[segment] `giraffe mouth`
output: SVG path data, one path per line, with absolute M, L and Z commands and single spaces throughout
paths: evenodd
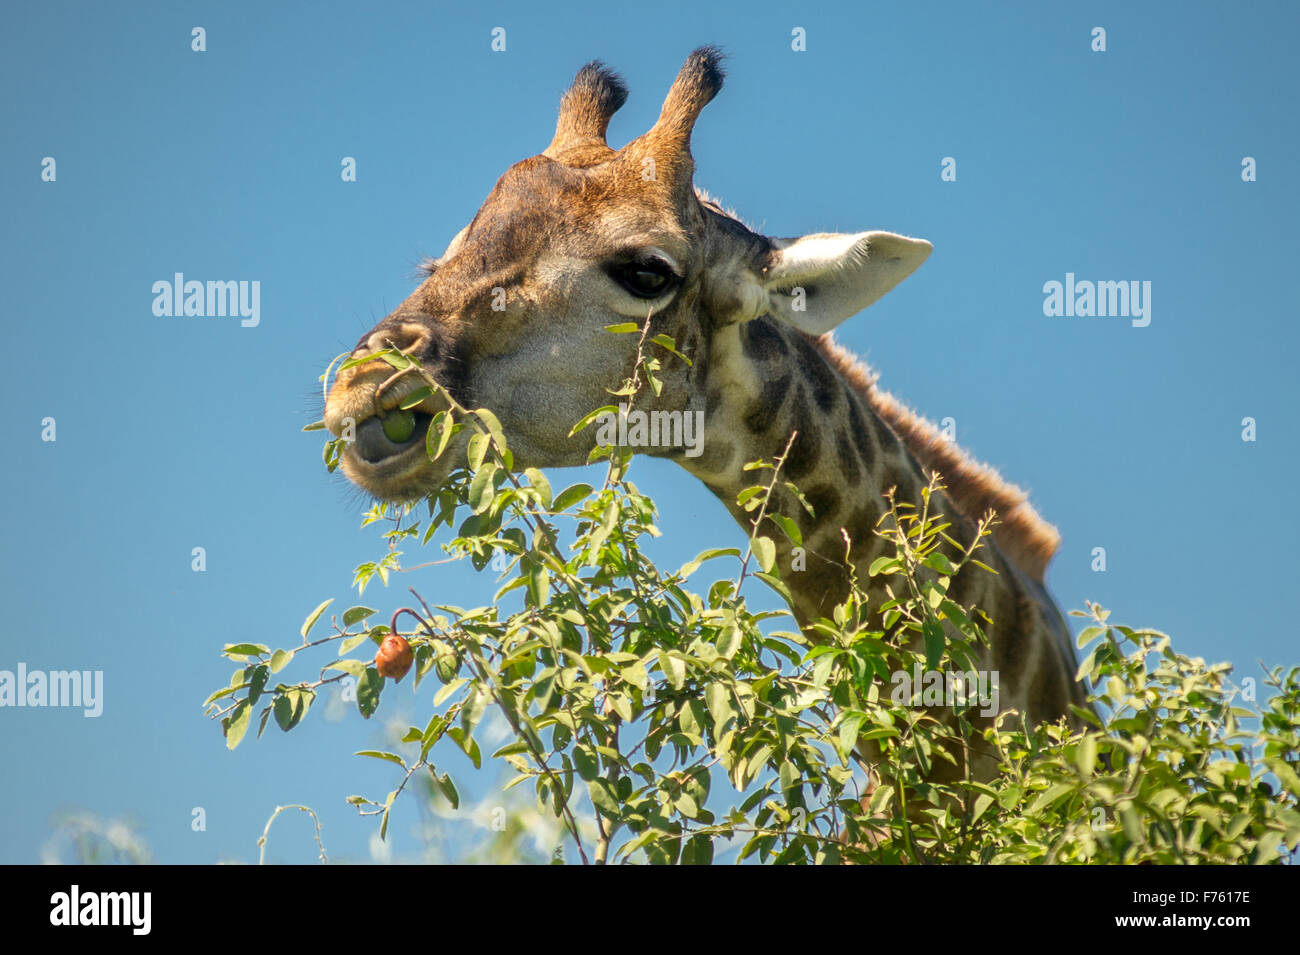
M 401 412 L 369 417 L 358 425 L 352 449 L 367 464 L 378 464 L 405 454 L 417 446 L 423 448 L 425 437 L 433 416 L 421 411 L 408 412 L 409 420 L 404 420 Z
M 434 416 L 448 408 L 448 402 L 436 392 L 411 405 L 411 396 L 422 387 L 414 381 L 397 383 L 396 387 L 384 387 L 393 377 L 385 374 L 339 376 L 327 398 L 324 418 L 327 429 L 338 438 L 350 430 L 352 434 L 340 459 L 341 470 L 348 480 L 377 499 L 391 501 L 408 501 L 420 498 L 436 487 L 445 474 L 445 466 L 430 461 L 426 449 L 426 441 Z

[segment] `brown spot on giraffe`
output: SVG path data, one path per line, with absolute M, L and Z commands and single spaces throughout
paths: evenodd
M 755 458 L 776 459 L 794 429 L 801 433 L 785 466 L 818 511 L 813 520 L 784 492 L 779 507 L 804 527 L 808 570 L 785 574 L 801 625 L 828 611 L 848 586 L 841 527 L 856 541 L 851 557 L 862 581 L 867 561 L 881 546 L 874 533 L 888 485 L 898 485 L 900 499 L 916 501 L 930 471 L 939 471 L 948 487 L 931 505 L 953 522 L 952 536 L 968 540 L 977 519 L 991 507 L 1001 516 L 987 561 L 1000 573 L 964 572 L 953 581 L 953 593 L 989 612 L 993 658 L 1004 668 L 1003 702 L 1043 719 L 1063 715 L 1082 695 L 1067 675 L 1074 655 L 1069 633 L 1042 580 L 1059 537 L 1034 511 L 1023 492 L 946 440 L 935 427 L 876 386 L 874 374 L 831 340 L 830 330 L 881 298 L 915 270 L 931 252 L 928 242 L 882 231 L 776 238 L 757 233 L 694 187 L 690 137 L 702 110 L 723 85 L 718 51 L 704 47 L 687 58 L 649 131 L 616 149 L 605 141 L 610 118 L 627 98 L 621 79 L 597 62 L 583 68 L 562 101 L 554 138 L 544 152 L 508 167 L 468 225 L 458 232 L 412 295 L 359 342 L 356 357 L 390 346 L 412 355 L 462 403 L 495 410 L 519 466 L 556 467 L 584 464 L 596 438 L 591 427 L 571 437 L 571 426 L 596 407 L 633 371 L 638 336 L 606 333 L 608 324 L 643 321 L 686 348 L 691 365 L 662 350 L 661 394 L 643 392 L 636 401 L 642 410 L 704 413 L 704 454 L 670 456 L 707 485 L 746 527 L 751 516 L 735 505 L 736 493 L 754 481 L 742 464 Z M 356 427 L 341 468 L 355 484 L 383 500 L 411 500 L 437 490 L 464 451 L 467 432 L 435 463 L 423 451 L 423 429 L 444 404 L 432 396 L 417 406 L 419 428 L 409 441 L 395 443 L 383 433 L 382 418 L 419 386 L 413 379 L 381 388 L 390 375 L 377 361 L 340 372 L 328 393 L 324 421 L 334 434 Z M 780 567 L 790 568 L 793 545 L 776 535 Z
M 824 414 L 833 412 L 837 396 L 842 387 L 841 382 L 824 360 L 819 362 L 817 353 L 805 338 L 801 336 L 795 339 L 801 364 L 806 369 L 812 393 L 818 409 Z
M 854 446 L 847 432 L 841 431 L 836 437 L 836 448 L 838 456 L 838 462 L 843 479 L 846 485 L 853 486 L 859 482 L 862 473 L 858 451 Z
M 834 518 L 838 515 L 841 496 L 837 486 L 830 484 L 818 484 L 805 491 L 804 495 L 814 512 L 814 518 L 819 526 L 828 528 L 838 539 L 838 525 L 834 523 Z
M 791 401 L 791 405 L 783 424 L 785 436 L 796 433 L 785 463 L 785 476 L 798 483 L 818 468 L 822 460 L 822 449 L 821 428 L 809 408 L 806 391 L 800 386 Z M 782 409 L 778 408 L 768 420 L 769 428 L 780 421 L 779 415 Z
M 749 405 L 744 416 L 745 427 L 751 432 L 760 433 L 769 429 L 777 418 L 788 392 L 793 373 L 787 371 L 778 374 L 762 383 L 759 395 Z

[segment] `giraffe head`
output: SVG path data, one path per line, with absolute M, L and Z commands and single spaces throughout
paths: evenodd
M 513 165 L 501 177 L 471 222 L 456 235 L 413 294 L 358 342 L 354 357 L 392 346 L 413 357 L 461 404 L 495 411 L 519 466 L 564 466 L 584 463 L 595 442 L 595 428 L 570 436 L 572 425 L 594 409 L 613 403 L 609 393 L 631 376 L 642 336 L 607 332 L 608 325 L 650 322 L 649 338 L 666 333 L 692 364 L 646 343 L 646 353 L 663 359 L 661 394 L 641 393 L 637 407 L 696 412 L 705 408 L 702 382 L 711 342 L 721 330 L 766 314 L 808 333 L 822 334 L 892 289 L 927 257 L 930 244 L 888 233 L 820 234 L 781 240 L 756 234 L 694 189 L 690 137 L 697 117 L 722 86 L 719 52 L 705 47 L 691 54 L 673 84 L 653 128 L 616 151 L 604 140 L 608 122 L 628 95 L 619 77 L 595 62 L 583 68 L 562 101 L 554 140 L 543 153 Z M 341 465 L 350 480 L 382 500 L 412 500 L 439 487 L 458 449 L 431 463 L 424 450 L 423 431 L 444 403 L 435 395 L 416 407 L 416 431 L 405 441 L 393 441 L 383 426 L 383 417 L 421 384 L 412 376 L 384 385 L 393 370 L 377 360 L 341 371 L 327 396 L 325 422 L 335 436 L 356 428 Z

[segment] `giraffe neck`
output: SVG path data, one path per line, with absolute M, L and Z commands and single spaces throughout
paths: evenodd
M 869 563 L 893 546 L 874 533 L 888 507 L 885 492 L 893 486 L 898 501 L 918 504 L 929 479 L 899 436 L 801 334 L 765 318 L 720 327 L 712 336 L 698 385 L 703 389 L 705 430 L 702 455 L 677 460 L 719 497 L 747 532 L 755 515 L 735 503 L 743 488 L 770 480 L 771 471 L 744 471 L 744 463 L 760 458 L 774 462 L 797 431 L 780 477 L 797 485 L 816 514 L 811 516 L 784 487 L 774 494 L 770 507 L 800 524 L 802 553 L 774 525 L 760 530 L 776 542 L 779 573 L 791 591 L 793 611 L 802 627 L 826 615 L 848 595 L 850 564 L 865 588 Z M 1038 720 L 1069 714 L 1068 703 L 1084 704 L 1074 680 L 1074 654 L 1067 627 L 1042 583 L 1022 571 L 990 540 L 980 559 L 998 571 L 995 575 L 969 564 L 953 577 L 949 596 L 964 606 L 974 605 L 990 616 L 988 665 L 997 671 L 1003 708 L 1014 707 Z M 940 493 L 931 497 L 930 510 L 952 524 L 947 533 L 965 546 L 976 535 L 976 525 Z

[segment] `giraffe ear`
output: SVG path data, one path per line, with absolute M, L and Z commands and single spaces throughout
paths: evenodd
M 773 239 L 774 247 L 761 280 L 768 295 L 770 315 L 814 336 L 824 334 L 886 294 L 917 268 L 931 254 L 931 243 L 886 232 L 873 231 L 854 234 L 814 234 L 795 239 Z

